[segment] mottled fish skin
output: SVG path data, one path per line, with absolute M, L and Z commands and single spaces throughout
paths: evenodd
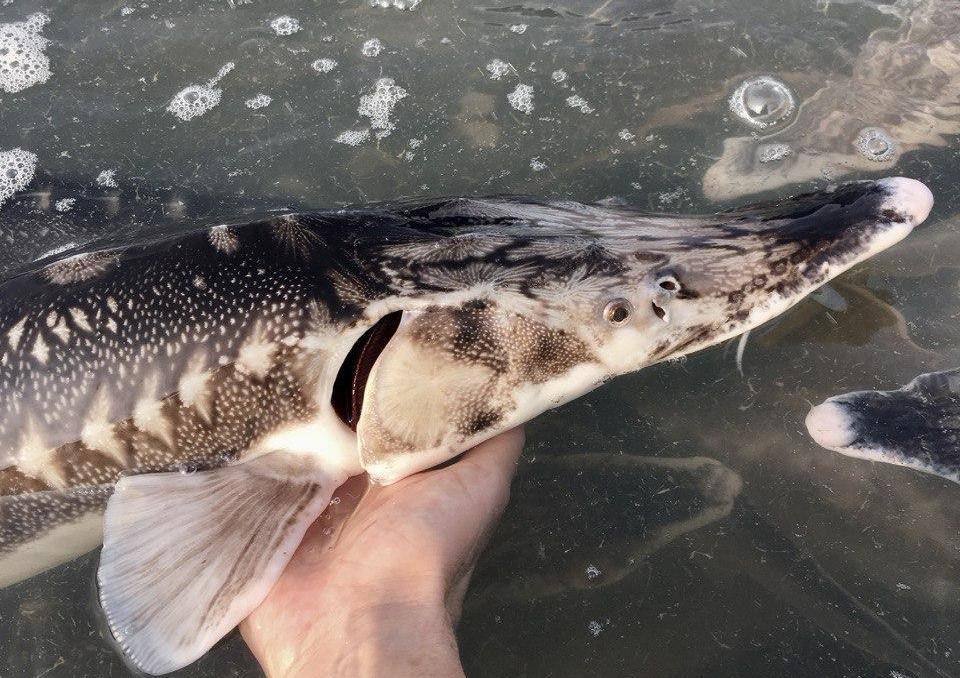
M 821 446 L 848 456 L 908 467 L 960 483 L 960 369 L 920 375 L 902 388 L 889 391 L 858 391 L 832 397 L 812 409 L 805 420 L 810 436 Z
M 721 157 L 706 171 L 702 183 L 705 196 L 712 200 L 727 200 L 812 180 L 836 180 L 855 172 L 881 172 L 894 167 L 904 154 L 924 146 L 945 146 L 960 129 L 960 5 L 954 0 L 919 0 L 899 30 L 878 29 L 869 38 L 854 61 L 851 75 L 830 80 L 797 107 L 796 119 L 767 133 L 730 137 L 724 141 Z M 862 131 L 872 128 L 881 130 L 891 141 L 888 151 L 878 156 L 859 152 L 856 142 Z M 775 145 L 790 149 L 772 161 L 767 151 Z
M 608 378 L 715 344 L 773 317 L 846 268 L 899 240 L 925 218 L 933 201 L 927 188 L 909 179 L 847 184 L 833 190 L 706 217 L 657 217 L 622 208 L 512 200 L 451 200 L 288 215 L 248 224 L 225 224 L 105 249 L 92 246 L 51 256 L 0 284 L 0 560 L 86 515 L 99 513 L 113 483 L 122 475 L 215 468 L 275 451 L 314 446 L 347 476 L 366 470 L 383 483 L 430 466 L 601 384 Z M 337 415 L 330 401 L 336 374 L 355 341 L 373 324 L 399 310 L 405 320 L 376 363 L 368 385 L 357 437 Z M 424 398 L 443 405 L 442 416 L 422 417 Z M 630 309 L 625 322 L 610 314 L 610 305 Z

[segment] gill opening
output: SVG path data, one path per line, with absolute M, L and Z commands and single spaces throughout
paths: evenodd
M 367 380 L 376 361 L 398 329 L 402 316 L 402 311 L 397 311 L 384 316 L 368 329 L 363 334 L 350 349 L 336 376 L 331 396 L 331 403 L 338 417 L 355 432 L 360 417 Z

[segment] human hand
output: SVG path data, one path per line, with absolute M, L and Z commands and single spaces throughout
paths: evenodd
M 505 507 L 524 437 L 522 429 L 513 429 L 477 446 L 448 466 L 419 473 L 385 487 L 371 484 L 364 475 L 352 479 L 335 493 L 334 502 L 313 525 L 267 598 L 240 626 L 243 637 L 270 678 L 368 676 L 443 678 L 463 675 L 453 631 L 474 564 Z

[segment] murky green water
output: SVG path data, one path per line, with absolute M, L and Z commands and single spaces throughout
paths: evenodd
M 841 178 L 901 174 L 925 180 L 939 200 L 926 226 L 905 243 L 843 276 L 832 286 L 844 301 L 826 306 L 809 300 L 750 337 L 739 373 L 732 344 L 625 378 L 533 422 L 510 508 L 475 576 L 459 632 L 464 663 L 470 676 L 960 676 L 960 488 L 941 479 L 834 455 L 813 445 L 802 426 L 809 404 L 851 389 L 896 387 L 921 372 L 960 366 L 960 204 L 956 134 L 960 115 L 946 104 L 960 83 L 960 46 L 936 32 L 960 32 L 960 6 L 947 0 L 895 2 L 675 0 L 558 0 L 517 5 L 426 0 L 413 11 L 373 8 L 362 0 L 311 2 L 60 2 L 0 1 L 0 24 L 44 12 L 52 77 L 16 93 L 0 92 L 0 152 L 19 146 L 37 155 L 35 180 L 0 210 L 0 265 L 12 267 L 56 246 L 130 228 L 153 230 L 289 207 L 317 207 L 423 195 L 519 193 L 591 201 L 613 198 L 663 212 L 702 211 Z M 92 555 L 0 592 L 0 674 L 12 676 L 129 676 L 103 635 L 94 613 Z M 798 106 L 787 120 L 757 133 L 732 114 L 726 100 L 742 80 L 766 73 L 788 85 Z M 776 185 L 777 167 L 742 162 L 718 192 L 703 183 L 729 147 L 763 145 L 751 133 L 789 144 L 797 184 Z M 258 676 L 260 671 L 235 635 L 178 676 Z M 166 111 L 174 95 L 190 85 L 206 85 L 230 61 L 236 66 L 208 88 L 221 90 L 219 104 L 188 121 Z M 893 161 L 871 164 L 837 128 L 884 127 L 898 146 Z M 532 88 L 532 111 L 517 110 L 507 97 L 523 84 Z M 283 14 L 298 19 L 301 31 L 279 36 L 269 24 Z M 932 89 L 916 55 L 943 74 Z M 335 141 L 346 131 L 371 135 L 356 146 Z M 377 56 L 363 55 L 363 44 L 376 37 L 383 47 Z M 64 197 L 77 199 L 68 212 L 49 208 Z M 261 93 L 272 99 L 263 109 L 245 105 Z M 104 170 L 112 171 L 117 187 L 97 185 Z

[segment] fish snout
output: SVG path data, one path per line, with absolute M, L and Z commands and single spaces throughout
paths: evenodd
M 841 451 L 855 441 L 857 436 L 852 426 L 851 418 L 848 410 L 842 403 L 828 400 L 810 409 L 805 420 L 806 427 L 810 435 L 817 444 L 827 449 Z
M 932 208 L 934 201 L 933 194 L 927 186 L 918 180 L 904 177 L 892 177 L 879 180 L 876 182 L 887 191 L 887 197 L 882 204 L 882 211 L 890 210 L 899 216 L 897 220 L 916 226 L 923 222 L 927 217 Z

